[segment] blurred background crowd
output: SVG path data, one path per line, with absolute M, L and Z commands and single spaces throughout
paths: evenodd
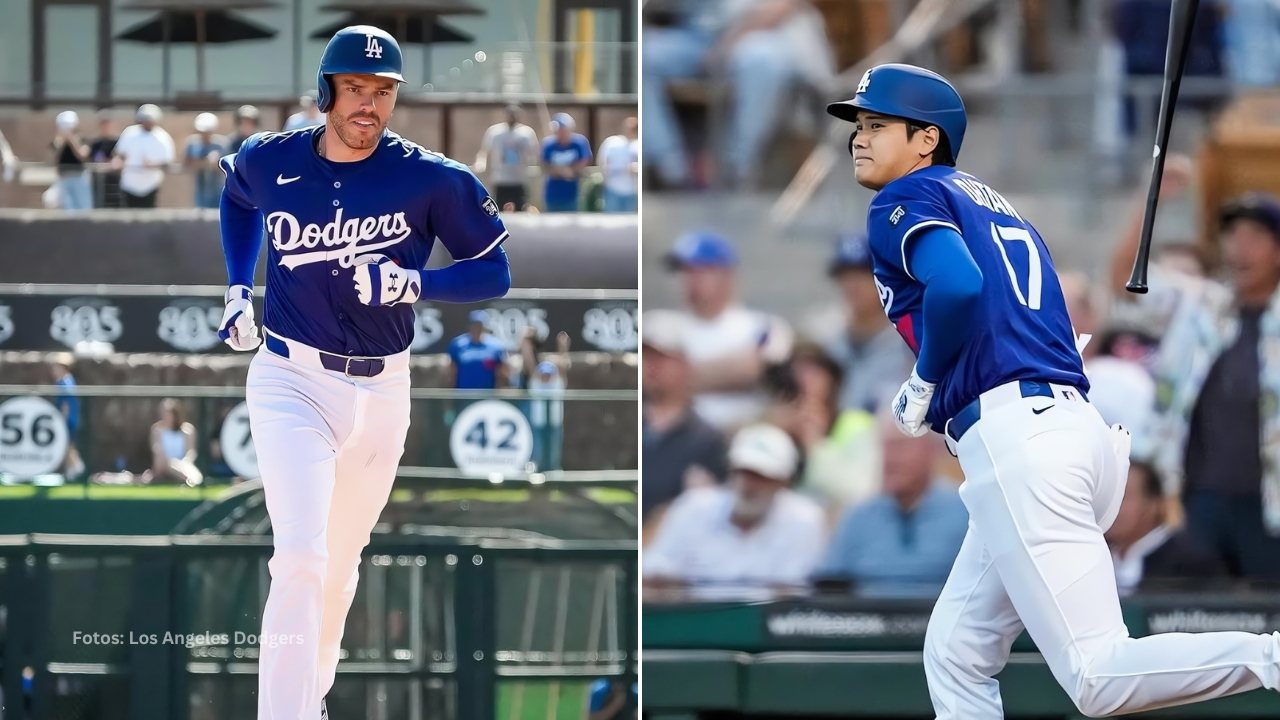
M 62 110 L 54 118 L 54 132 L 46 147 L 11 144 L 0 135 L 6 181 L 39 186 L 53 176 L 38 198 L 49 209 L 156 208 L 164 185 L 188 185 L 190 194 L 184 201 L 166 192 L 170 206 L 217 209 L 224 179 L 218 159 L 237 151 L 246 138 L 257 132 L 288 132 L 324 124 L 313 92 L 301 96 L 296 109 L 280 124 L 264 122 L 262 111 L 252 103 L 239 106 L 225 119 L 215 112 L 198 112 L 183 129 L 182 120 L 166 122 L 163 110 L 152 102 L 137 107 L 130 123 L 121 128 L 125 113 L 108 108 L 96 111 L 84 124 L 76 110 Z M 519 103 L 510 103 L 493 112 L 503 118 L 486 129 L 475 150 L 460 156 L 480 176 L 505 212 L 636 212 L 639 164 L 636 116 L 628 116 L 595 144 L 579 131 L 575 118 L 565 111 L 552 115 L 542 136 L 525 122 L 525 110 Z M 178 140 L 165 127 L 173 128 Z
M 1124 291 L 1138 241 L 1167 34 L 1169 3 L 1155 0 L 1016 0 L 985 2 L 761 0 L 652 7 L 645 24 L 643 509 L 645 597 L 658 601 L 673 587 L 698 594 L 769 591 L 933 598 L 949 572 L 969 521 L 956 489 L 963 476 L 938 435 L 906 439 L 887 417 L 886 403 L 910 373 L 914 358 L 883 314 L 862 229 L 871 194 L 854 183 L 843 133 L 823 119 L 824 103 L 852 96 L 865 67 L 890 60 L 923 64 L 951 78 L 966 101 L 969 131 L 958 165 L 999 189 L 1040 232 L 1054 255 L 1076 331 L 1093 335 L 1084 352 L 1091 400 L 1109 423 L 1123 423 L 1134 435 L 1133 463 L 1121 514 L 1108 533 L 1121 592 L 1264 588 L 1280 582 L 1280 187 L 1276 150 L 1280 145 L 1280 8 L 1258 0 L 1206 0 L 1200 4 L 1161 193 L 1150 295 Z

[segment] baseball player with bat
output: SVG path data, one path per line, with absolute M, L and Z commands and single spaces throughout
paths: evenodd
M 856 125 L 848 143 L 858 183 L 877 192 L 869 210 L 868 225 L 874 275 L 886 313 L 917 357 L 915 368 L 891 406 L 901 431 L 913 436 L 939 431 L 960 462 L 966 478 L 960 492 L 970 515 L 970 528 L 931 616 L 925 640 L 924 661 L 932 703 L 940 720 L 993 720 L 1004 717 L 996 675 L 1006 664 L 1013 640 L 1026 628 L 1054 676 L 1083 714 L 1095 717 L 1175 706 L 1261 688 L 1280 689 L 1280 634 L 1225 632 L 1130 637 L 1122 619 L 1112 562 L 1103 534 L 1116 516 L 1127 480 L 1129 437 L 1121 428 L 1109 428 L 1088 400 L 1089 387 L 1052 259 L 1040 234 L 1007 199 L 978 179 L 954 168 L 966 128 L 966 109 L 952 84 L 936 73 L 910 65 L 888 64 L 867 71 L 852 99 L 828 106 L 829 114 Z
M 508 236 L 494 201 L 466 167 L 386 130 L 402 79 L 402 54 L 394 37 L 374 26 L 342 28 L 327 44 L 318 70 L 318 108 L 327 115 L 324 125 L 285 133 L 258 133 L 248 138 L 238 152 L 220 160 L 227 179 L 219 208 L 229 282 L 220 335 L 236 351 L 259 350 L 250 365 L 246 386 L 250 423 L 274 539 L 270 589 L 262 620 L 258 720 L 312 720 L 326 716 L 323 699 L 334 683 L 345 620 L 356 590 L 361 553 L 389 496 L 410 422 L 408 347 L 415 331 L 414 301 L 471 302 L 504 296 L 511 283 L 503 242 Z M 265 307 L 261 336 L 254 318 L 251 287 L 265 230 L 268 241 Z M 436 237 L 456 262 L 442 269 L 424 270 Z

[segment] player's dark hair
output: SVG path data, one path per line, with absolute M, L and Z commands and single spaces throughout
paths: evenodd
M 949 140 L 940 127 L 907 120 L 907 137 L 909 141 L 918 132 L 930 127 L 938 127 L 939 142 L 931 155 L 932 165 L 954 166 Z

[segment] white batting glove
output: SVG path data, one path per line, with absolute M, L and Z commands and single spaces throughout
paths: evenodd
M 241 285 L 235 285 L 228 289 L 224 298 L 226 303 L 218 334 L 234 351 L 248 351 L 256 349 L 262 341 L 254 319 L 251 288 Z
M 925 419 L 936 387 L 936 383 L 930 383 L 921 379 L 914 368 L 911 375 L 895 396 L 891 405 L 897 426 L 905 434 L 912 437 L 924 436 L 930 429 Z
M 416 302 L 420 297 L 422 289 L 421 271 L 400 267 L 393 259 L 377 254 L 371 254 L 355 258 L 354 274 L 355 286 L 359 301 L 364 304 L 377 307 Z

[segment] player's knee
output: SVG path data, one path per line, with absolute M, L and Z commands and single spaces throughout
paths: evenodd
M 1108 690 L 1106 680 L 1092 667 L 1086 666 L 1070 694 L 1073 702 L 1081 714 L 1088 718 L 1108 717 L 1124 710 L 1123 697 L 1114 692 Z
M 923 649 L 923 658 L 927 676 L 952 676 L 958 674 L 960 667 L 958 655 L 945 639 L 945 634 L 939 631 L 932 620 L 927 626 Z
M 327 571 L 328 555 L 323 539 L 303 541 L 283 541 L 277 538 L 273 555 L 268 564 L 272 578 L 277 581 L 284 579 L 307 581 L 322 582 Z

